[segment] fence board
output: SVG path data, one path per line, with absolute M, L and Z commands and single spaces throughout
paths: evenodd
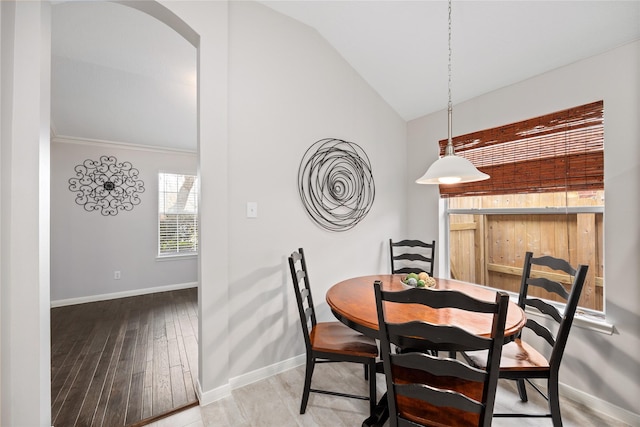
M 572 265 L 585 264 L 590 266 L 590 273 L 580 306 L 588 309 L 602 310 L 603 304 L 602 215 L 597 213 L 587 214 L 556 214 L 498 215 L 451 215 L 450 240 L 451 245 L 450 250 L 452 276 L 458 279 L 500 288 L 516 292 L 519 291 L 521 270 L 525 251 L 532 251 L 535 256 L 550 255 L 568 259 Z M 530 199 L 517 200 L 518 204 Z M 547 294 L 538 296 L 548 298 Z M 499 203 L 506 203 L 504 199 Z

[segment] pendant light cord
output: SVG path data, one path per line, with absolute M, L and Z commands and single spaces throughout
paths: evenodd
M 452 17 L 451 19 L 452 11 L 452 7 L 451 0 L 449 0 L 448 5 L 448 109 L 452 111 L 452 93 L 451 89 L 452 75 L 452 50 L 451 43 L 452 35 L 451 37 L 452 31 Z
M 485 180 L 490 178 L 488 175 L 478 170 L 471 162 L 471 161 L 463 156 L 456 156 L 452 139 L 452 112 L 453 108 L 452 97 L 452 18 L 452 0 L 448 0 L 448 104 L 447 108 L 448 116 L 448 137 L 443 156 L 440 157 L 432 164 L 424 175 L 416 181 L 419 184 L 452 184 L 472 182 Z M 438 142 L 438 155 L 441 151 L 441 146 Z
M 452 49 L 451 47 L 452 21 L 451 17 L 452 13 L 452 4 L 451 0 L 449 0 L 448 3 L 448 106 L 447 110 L 448 116 L 448 140 L 447 145 L 445 151 L 445 156 L 454 155 L 454 150 L 452 140 L 452 94 L 451 90 L 452 72 Z

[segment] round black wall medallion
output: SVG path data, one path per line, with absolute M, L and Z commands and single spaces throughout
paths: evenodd
M 130 162 L 118 162 L 114 156 L 101 156 L 99 161 L 88 159 L 75 167 L 76 177 L 69 179 L 69 190 L 76 193 L 76 203 L 83 206 L 86 211 L 99 211 L 104 216 L 115 216 L 120 211 L 129 211 L 141 202 L 139 195 L 145 190 L 143 181 L 138 178 L 139 172 Z
M 320 226 L 331 231 L 346 231 L 356 226 L 367 214 L 371 208 L 375 197 L 375 187 L 370 162 L 365 152 L 357 144 L 338 139 L 328 138 L 317 141 L 305 152 L 298 171 L 298 188 L 303 204 L 311 218 Z

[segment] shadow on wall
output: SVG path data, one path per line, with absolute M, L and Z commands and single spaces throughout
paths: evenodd
M 211 339 L 207 340 L 208 345 L 205 348 L 200 338 L 203 332 L 199 329 L 198 343 L 200 348 L 201 354 L 215 354 L 217 350 L 217 343 L 227 341 L 227 329 L 219 328 L 215 335 Z M 227 305 L 228 301 L 220 299 L 212 300 L 203 300 L 199 292 L 198 299 L 200 308 L 200 312 L 198 313 L 200 329 L 202 329 L 202 319 L 200 313 L 213 312 Z M 211 380 L 212 384 L 228 384 L 228 372 L 225 370 L 211 369 L 207 369 L 207 375 L 215 374 Z M 199 372 L 200 382 L 202 378 L 202 372 Z M 206 361 L 203 360 L 198 362 L 201 364 Z M 204 384 L 200 384 L 201 388 Z M 205 392 L 208 390 L 203 390 L 201 391 Z
M 293 334 L 289 315 L 290 275 L 286 257 L 284 257 L 281 264 L 270 267 L 265 267 L 249 272 L 242 277 L 231 282 L 230 297 L 233 301 L 231 305 L 237 309 L 230 315 L 230 328 L 237 333 L 242 330 L 241 337 L 236 341 L 232 339 L 231 354 L 234 364 L 239 364 L 241 370 L 245 373 L 249 370 L 258 369 L 284 360 L 294 356 L 290 350 L 296 346 L 297 334 Z M 300 340 L 300 350 L 304 349 Z
M 635 408 L 637 404 L 636 397 L 621 390 L 607 378 L 603 377 L 601 372 L 586 359 L 580 355 L 576 357 L 565 352 L 562 365 L 566 367 L 571 366 L 571 370 L 575 372 L 579 377 L 588 380 L 591 390 L 597 391 L 597 397 L 606 396 L 606 401 L 617 406 L 616 402 L 625 402 L 624 409 L 634 412 L 631 408 Z M 611 345 L 611 342 L 600 333 L 587 331 L 589 346 L 593 354 L 597 354 L 603 360 L 615 360 L 615 368 L 625 375 L 638 372 L 638 354 L 628 354 Z M 606 307 L 608 311 L 616 313 L 616 323 L 628 325 L 637 324 L 638 315 L 609 302 Z M 614 329 L 614 335 L 619 335 L 618 331 Z M 570 333 L 569 346 L 572 338 Z M 575 324 L 572 329 L 576 328 Z

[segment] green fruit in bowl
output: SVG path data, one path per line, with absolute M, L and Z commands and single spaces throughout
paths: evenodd
M 412 278 L 416 280 L 416 282 L 419 278 L 417 274 L 415 273 L 410 273 L 407 275 L 407 279 L 412 279 Z
M 418 279 L 416 287 L 417 286 L 418 287 L 424 287 L 426 286 L 426 282 L 423 280 L 419 280 Z

